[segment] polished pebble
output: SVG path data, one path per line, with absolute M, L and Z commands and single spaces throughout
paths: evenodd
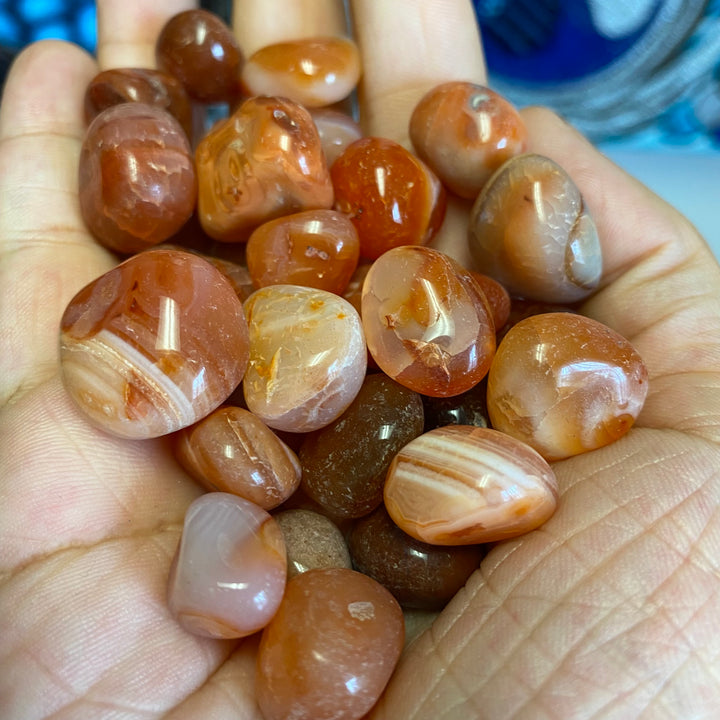
M 198 421 L 222 403 L 242 379 L 249 357 L 248 330 L 241 303 L 230 285 L 214 267 L 197 255 L 176 250 L 154 249 L 134 256 L 86 286 L 71 300 L 61 319 L 60 356 L 64 384 L 72 399 L 91 421 L 114 435 L 134 439 L 157 437 L 180 429 Z
M 174 235 L 193 214 L 197 195 L 197 183 L 192 153 L 186 133 L 174 117 L 162 109 L 142 103 L 126 103 L 109 107 L 98 115 L 87 129 L 80 152 L 78 178 L 80 209 L 87 227 L 101 244 L 120 253 L 134 253 L 160 243 Z
M 375 261 L 365 279 L 362 295 L 362 319 L 369 351 L 380 368 L 390 377 L 419 393 L 435 396 L 450 396 L 464 392 L 479 382 L 488 371 L 495 349 L 495 331 L 489 307 L 477 284 L 464 269 L 448 256 L 430 248 L 406 246 L 388 251 Z
M 186 470 L 207 489 L 231 493 L 244 498 L 267 510 L 276 507 L 286 500 L 297 488 L 300 482 L 300 465 L 294 452 L 281 440 L 257 417 L 243 408 L 228 406 L 219 408 L 196 424 L 179 432 L 176 438 L 175 451 L 178 459 Z
M 425 433 L 409 443 L 398 454 L 389 468 L 384 493 L 385 505 L 394 522 L 406 533 L 426 543 L 442 545 L 461 545 L 494 542 L 521 535 L 542 525 L 555 512 L 558 491 L 554 472 L 545 460 L 529 446 L 516 439 L 496 430 L 471 426 L 451 425 Z
M 246 256 L 248 270 L 254 284 L 258 288 L 273 284 L 293 284 L 316 288 L 339 294 L 345 290 L 357 266 L 359 257 L 359 240 L 354 226 L 347 216 L 332 210 L 310 210 L 275 219 L 263 224 L 252 233 L 248 241 Z
M 360 125 L 347 114 L 330 108 L 311 108 L 310 112 L 319 134 L 327 162 L 329 168 L 333 163 L 351 143 L 361 138 L 363 134 Z
M 572 313 L 545 313 L 526 318 L 510 329 L 501 342 L 488 377 L 488 410 L 493 427 L 517 438 L 532 446 L 548 460 L 558 460 L 607 445 L 627 433 L 640 413 L 648 391 L 648 371 L 640 355 L 624 337 L 598 321 Z
M 215 638 L 238 638 L 247 636 L 265 627 L 274 615 L 281 602 L 286 583 L 286 555 L 282 532 L 273 518 L 266 512 L 249 501 L 234 495 L 219 492 L 205 494 L 193 502 L 186 513 L 182 536 L 171 570 L 168 585 L 168 600 L 170 611 L 185 630 L 193 634 Z
M 479 383 L 463 393 L 449 397 L 431 397 L 426 395 L 422 395 L 424 423 L 424 432 L 440 427 L 453 424 L 458 425 L 472 425 L 480 427 L 490 427 L 486 401 L 487 385 L 485 378 Z
M 509 294 L 502 284 L 489 276 L 478 272 L 470 271 L 470 273 L 477 282 L 483 292 L 490 306 L 492 317 L 496 332 L 506 324 L 510 315 L 512 304 Z
M 463 586 L 473 571 L 477 569 L 484 552 L 478 545 L 448 546 L 432 545 L 420 541 L 403 532 L 391 519 L 384 507 L 380 506 L 371 514 L 356 521 L 348 539 L 348 545 L 355 569 L 371 577 L 388 589 L 403 607 L 433 610 L 442 609 Z
M 345 411 L 360 390 L 365 374 L 367 360 L 365 343 L 360 320 L 356 310 L 342 298 L 326 291 L 291 285 L 275 285 L 257 290 L 244 304 L 250 332 L 250 360 L 243 384 L 248 409 L 257 415 L 272 428 L 294 432 L 309 432 L 329 424 Z
M 306 436 L 298 454 L 302 469 L 302 486 L 305 492 L 333 517 L 358 517 L 369 513 L 381 503 L 386 472 L 393 457 L 404 445 L 423 431 L 423 407 L 421 398 L 417 393 L 397 383 L 382 373 L 369 374 L 353 402 L 339 418 L 326 427 Z
M 198 180 L 198 213 L 203 230 L 213 238 L 224 242 L 246 241 L 253 230 L 263 223 L 281 216 L 312 209 L 329 209 L 333 202 L 333 189 L 319 135 L 311 116 L 303 107 L 284 98 L 259 97 L 248 99 L 228 118 L 220 122 L 206 134 L 196 149 L 196 161 Z
M 352 568 L 350 555 L 343 535 L 335 523 L 326 516 L 308 509 L 296 508 L 281 511 L 273 516 L 282 530 L 287 552 L 288 578 L 312 569 L 337 567 Z
M 360 77 L 361 67 L 359 52 L 356 44 L 351 39 L 340 37 L 316 37 L 299 40 L 286 41 L 263 47 L 251 55 L 243 66 L 241 78 L 246 95 L 273 95 L 287 97 L 309 108 L 325 106 L 341 101 L 353 91 Z
M 413 111 L 409 125 L 410 138 L 417 153 L 433 170 L 450 190 L 463 198 L 474 199 L 490 177 L 504 162 L 525 151 L 527 144 L 527 131 L 521 117 L 512 104 L 495 92 L 484 86 L 464 81 L 454 81 L 438 85 L 423 96 Z
M 479 271 L 500 281 L 512 295 L 545 302 L 560 303 L 576 302 L 589 296 L 598 286 L 602 273 L 602 252 L 596 226 L 577 187 L 565 171 L 553 161 L 541 155 L 528 154 L 515 157 L 503 165 L 486 185 L 473 206 L 469 223 L 470 250 Z
M 402 611 L 393 596 L 373 579 L 352 570 L 338 568 L 310 570 L 289 580 L 284 599 L 276 615 L 263 632 L 259 648 L 256 679 L 256 698 L 265 720 L 360 720 L 378 700 L 396 665 L 403 646 L 404 630 Z

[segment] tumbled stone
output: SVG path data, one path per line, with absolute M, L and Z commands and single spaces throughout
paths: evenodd
M 265 720 L 285 720 L 290 717 L 296 720 L 360 720 L 378 700 L 395 667 L 403 646 L 404 629 L 402 612 L 397 602 L 387 590 L 370 578 L 348 568 L 310 570 L 289 580 L 284 598 L 276 615 L 263 632 L 259 648 L 256 679 L 256 697 Z
M 394 521 L 405 533 L 426 543 L 442 545 L 461 545 L 494 542 L 523 534 L 540 526 L 554 513 L 557 502 L 557 483 L 551 467 L 535 450 L 515 438 L 493 429 L 470 426 L 453 425 L 426 432 L 406 445 L 395 458 L 388 471 L 384 494 L 385 507 Z
M 213 266 L 197 255 L 176 250 L 154 249 L 132 257 L 83 288 L 70 302 L 61 319 L 60 355 L 62 374 L 66 389 L 79 408 L 90 420 L 110 433 L 127 438 L 152 438 L 178 430 L 199 420 L 221 404 L 242 379 L 248 360 L 248 330 L 241 303 L 229 283 Z
M 351 143 L 361 138 L 363 134 L 360 125 L 347 114 L 330 108 L 312 108 L 310 112 L 319 134 L 327 162 L 329 168 L 333 163 Z
M 502 328 L 507 322 L 511 312 L 512 304 L 509 294 L 505 288 L 499 282 L 487 275 L 478 272 L 470 271 L 471 276 L 476 280 L 489 304 L 496 332 Z
M 533 447 L 548 460 L 556 460 L 599 448 L 613 442 L 628 432 L 642 409 L 648 390 L 648 371 L 640 355 L 626 339 L 610 328 L 590 318 L 572 313 L 545 313 L 526 318 L 511 328 L 502 340 L 488 376 L 488 410 L 493 427 L 517 438 Z
M 485 377 L 481 382 L 463 393 L 449 397 L 432 397 L 425 395 L 421 396 L 424 410 L 424 432 L 440 427 L 453 424 L 458 425 L 472 425 L 480 427 L 489 427 L 490 425 L 486 401 L 487 385 Z

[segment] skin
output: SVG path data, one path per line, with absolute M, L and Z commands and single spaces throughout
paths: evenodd
M 372 720 L 476 718 L 503 719 L 716 718 L 720 709 L 720 512 L 720 270 L 709 249 L 687 220 L 595 151 L 580 135 L 546 110 L 526 110 L 531 149 L 559 162 L 577 182 L 597 223 L 607 263 L 602 286 L 582 310 L 628 337 L 644 358 L 650 371 L 650 396 L 635 428 L 615 445 L 555 464 L 562 494 L 557 514 L 537 532 L 497 546 L 431 628 L 411 643 Z M 83 130 L 80 96 L 99 66 L 81 50 L 59 42 L 44 42 L 22 53 L 7 83 L 0 115 L 0 399 L 0 707 L 8 720 L 31 718 L 259 718 L 252 691 L 255 641 L 215 642 L 186 635 L 168 615 L 164 594 L 168 568 L 179 537 L 184 510 L 200 491 L 174 463 L 166 441 L 118 441 L 89 426 L 65 397 L 58 374 L 57 328 L 64 306 L 81 287 L 112 266 L 114 260 L 90 238 L 80 218 L 76 193 L 76 167 Z M 453 79 L 484 80 L 484 64 L 468 1 L 357 0 L 354 21 L 366 65 L 361 97 L 365 131 L 407 143 L 407 119 L 419 96 L 437 82 Z M 100 0 L 99 67 L 153 65 L 153 39 L 167 17 L 189 5 L 171 0 Z M 334 1 L 305 1 L 303 16 L 277 12 L 285 0 L 236 0 L 237 34 L 249 51 L 281 36 L 341 31 Z M 463 260 L 466 205 L 454 203 L 438 244 Z

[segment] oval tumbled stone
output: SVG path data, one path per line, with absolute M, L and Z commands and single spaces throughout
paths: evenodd
M 557 484 L 553 470 L 537 452 L 524 443 L 496 430 L 472 426 L 454 425 L 432 430 L 411 441 L 398 454 L 389 468 L 384 492 L 385 504 L 389 514 L 399 527 L 414 538 L 431 544 L 456 545 L 493 542 L 523 534 L 543 524 L 554 512 L 557 502 Z

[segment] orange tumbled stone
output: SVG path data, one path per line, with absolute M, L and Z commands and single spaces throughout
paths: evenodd
M 369 351 L 377 364 L 387 375 L 409 388 L 425 395 L 445 397 L 460 394 L 477 384 L 487 374 L 495 349 L 495 330 L 488 303 L 476 282 L 463 268 L 448 256 L 430 248 L 408 246 L 391 249 L 375 261 L 365 279 L 361 301 L 363 326 Z
M 398 661 L 404 640 L 403 616 L 399 604 L 385 588 L 367 576 L 345 568 L 309 570 L 290 579 L 278 612 L 263 632 L 259 648 L 256 681 L 256 697 L 265 720 L 360 720 L 378 700 Z
M 310 111 L 320 136 L 328 167 L 332 166 L 333 163 L 351 143 L 361 138 L 363 134 L 360 125 L 347 114 L 328 108 L 315 108 Z
M 548 463 L 533 449 L 519 440 L 493 429 L 461 425 L 451 425 L 432 430 L 411 441 L 398 453 L 388 471 L 384 493 L 386 509 L 397 525 L 410 536 L 427 543 L 442 545 L 464 545 L 499 541 L 526 533 L 544 523 L 556 510 L 558 492 L 555 475 Z
M 203 230 L 213 238 L 224 242 L 246 241 L 252 230 L 271 219 L 306 210 L 332 207 L 333 189 L 317 128 L 307 110 L 290 100 L 274 97 L 257 97 L 246 100 L 231 116 L 214 127 L 199 144 L 196 151 L 196 163 L 198 178 L 198 213 Z
M 500 343 L 488 376 L 487 406 L 493 427 L 525 442 L 549 460 L 557 460 L 602 447 L 618 439 L 630 429 L 643 406 L 648 390 L 648 373 L 640 355 L 626 339 L 602 323 L 574 313 L 546 313 L 526 318 L 511 328 Z
M 356 44 L 348 38 L 336 37 L 317 37 L 281 42 L 261 48 L 249 57 L 242 70 L 241 79 L 244 90 L 249 95 L 275 95 L 287 97 L 309 108 L 329 105 L 341 101 L 351 93 L 359 80 L 361 69 L 359 52 Z
M 441 226 L 446 211 L 446 193 L 440 181 L 422 161 L 396 142 L 379 137 L 367 137 L 355 141 L 336 159 L 331 168 L 332 181 L 335 193 L 335 208 L 350 216 L 358 232 L 362 257 L 372 261 L 389 249 L 404 245 L 424 245 L 433 237 Z
M 478 272 L 470 271 L 470 273 L 477 282 L 484 294 L 490 306 L 496 331 L 498 331 L 507 323 L 510 313 L 512 304 L 509 294 L 502 284 L 489 276 Z
M 409 128 L 410 137 L 417 153 L 433 170 L 447 187 L 462 198 L 474 199 L 495 170 L 512 157 L 526 151 L 527 132 L 523 121 L 516 109 L 500 95 L 486 87 L 468 82 L 456 81 L 442 84 L 429 91 L 420 101 L 412 113 Z
M 339 294 L 345 290 L 357 266 L 359 255 L 359 240 L 354 226 L 347 216 L 332 210 L 311 210 L 275 219 L 263 224 L 254 231 L 248 241 L 246 251 L 247 268 L 254 284 L 258 288 L 273 284 L 291 284 L 312 287 Z

